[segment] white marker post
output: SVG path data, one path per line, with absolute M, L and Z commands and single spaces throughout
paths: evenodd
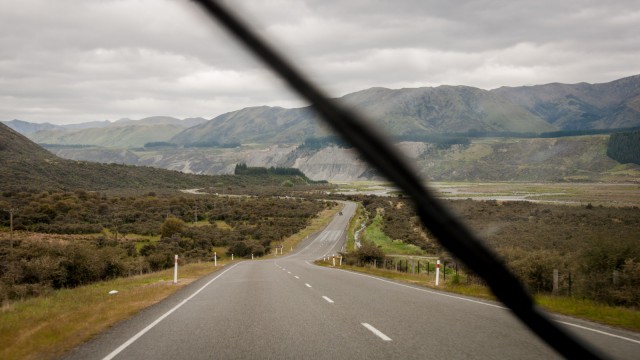
M 250 255 L 253 257 L 251 257 L 253 261 L 254 257 L 254 254 L 253 253 Z
M 232 255 L 232 262 L 234 259 L 234 255 L 232 252 L 231 257 Z
M 339 266 L 342 266 L 342 256 L 340 256 L 339 261 Z
M 214 267 L 218 266 L 217 265 L 217 252 L 214 252 Z
M 174 260 L 175 258 L 174 269 L 174 278 L 173 283 L 176 284 L 177 284 L 178 270 L 178 256 L 176 253 Z
M 332 257 L 333 267 L 335 267 L 335 257 L 336 256 Z
M 438 286 L 439 284 L 440 265 L 440 260 L 437 260 L 436 267 L 436 274 L 435 285 Z

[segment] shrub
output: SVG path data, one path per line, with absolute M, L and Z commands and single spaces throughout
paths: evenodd
M 171 237 L 175 234 L 179 234 L 183 232 L 185 228 L 185 222 L 180 219 L 172 217 L 167 218 L 161 226 L 160 234 L 163 238 L 167 237 Z

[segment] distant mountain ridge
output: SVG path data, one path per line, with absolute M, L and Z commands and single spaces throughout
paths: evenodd
M 581 83 L 572 85 L 556 83 L 543 85 L 516 87 L 502 87 L 491 91 L 523 107 L 551 124 L 555 125 L 564 130 L 606 129 L 617 128 L 630 128 L 640 126 L 640 75 L 636 75 L 606 83 L 598 84 Z
M 539 133 L 561 130 L 578 130 L 631 128 L 640 126 L 640 74 L 601 84 L 552 84 L 516 87 L 502 87 L 490 91 L 467 86 L 447 86 L 399 89 L 395 90 L 377 87 L 348 94 L 336 100 L 364 113 L 366 117 L 388 134 L 394 136 L 411 135 L 415 137 L 432 134 L 476 132 Z M 170 142 L 183 146 L 194 144 L 228 144 L 232 143 L 251 144 L 300 144 L 307 138 L 324 136 L 330 133 L 310 107 L 287 109 L 278 107 L 256 106 L 222 114 L 208 121 L 202 118 L 180 120 L 162 115 L 138 120 L 122 119 L 112 123 L 98 122 L 95 128 L 77 129 L 82 124 L 63 126 L 48 124 L 31 124 L 15 120 L 6 123 L 36 142 L 50 144 L 82 144 L 109 147 L 138 147 L 147 142 Z
M 3 123 L 12 129 L 24 135 L 29 135 L 35 133 L 39 131 L 44 131 L 56 129 L 63 129 L 63 127 L 61 126 L 48 123 L 33 123 L 16 119 L 9 121 L 3 121 Z
M 119 148 L 140 147 L 149 142 L 167 141 L 186 128 L 206 122 L 205 118 L 188 118 L 183 120 L 166 116 L 155 116 L 138 120 L 122 119 L 114 122 L 104 121 L 67 125 L 37 124 L 16 120 L 5 122 L 6 125 L 28 137 L 35 142 L 45 144 L 68 145 L 90 145 L 104 147 L 115 147 Z
M 150 187 L 161 189 L 180 189 L 209 186 L 212 182 L 212 177 L 203 175 L 185 174 L 173 171 L 148 167 L 80 162 L 59 158 L 31 141 L 23 135 L 5 125 L 0 123 L 0 166 L 3 174 L 0 178 L 0 188 L 4 191 L 40 191 L 52 189 L 71 190 L 79 189 L 92 190 L 125 189 L 144 189 Z
M 476 132 L 516 132 L 539 133 L 560 130 L 573 130 L 630 128 L 640 126 L 640 74 L 603 84 L 553 84 L 514 88 L 504 87 L 490 91 L 466 86 L 443 86 L 393 90 L 377 87 L 345 95 L 337 100 L 362 112 L 389 135 L 426 134 Z M 254 143 L 302 143 L 306 138 L 327 135 L 328 131 L 321 125 L 311 107 L 293 109 L 261 106 L 248 108 L 223 114 L 205 123 L 185 130 L 170 140 L 180 145 L 204 141 Z

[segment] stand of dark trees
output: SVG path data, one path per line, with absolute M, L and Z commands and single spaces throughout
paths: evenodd
M 629 163 L 640 164 L 640 129 L 639 131 L 614 133 L 610 137 L 607 149 L 607 156 L 621 163 Z
M 234 175 L 250 175 L 254 176 L 259 175 L 276 175 L 293 176 L 297 176 L 302 178 L 308 180 L 307 176 L 300 170 L 296 168 L 278 167 L 249 167 L 244 163 L 240 163 L 235 166 Z
M 332 146 L 336 146 L 342 148 L 352 148 L 351 144 L 345 141 L 341 137 L 335 136 L 325 136 L 323 137 L 318 137 L 308 138 L 297 148 L 301 149 L 318 150 L 325 147 Z
M 144 144 L 144 148 L 167 147 L 177 147 L 177 144 L 176 144 L 169 142 L 161 141 L 157 141 L 159 142 L 149 142 Z

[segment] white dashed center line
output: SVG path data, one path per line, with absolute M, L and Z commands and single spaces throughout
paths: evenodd
M 306 286 L 310 288 L 312 287 L 310 284 L 306 283 L 305 284 Z
M 330 303 L 334 303 L 334 301 L 328 297 L 326 296 L 322 296 L 322 298 L 326 300 L 326 301 Z
M 371 325 L 367 323 L 361 323 L 363 326 L 385 341 L 391 341 L 392 339 L 387 336 L 383 333 Z

